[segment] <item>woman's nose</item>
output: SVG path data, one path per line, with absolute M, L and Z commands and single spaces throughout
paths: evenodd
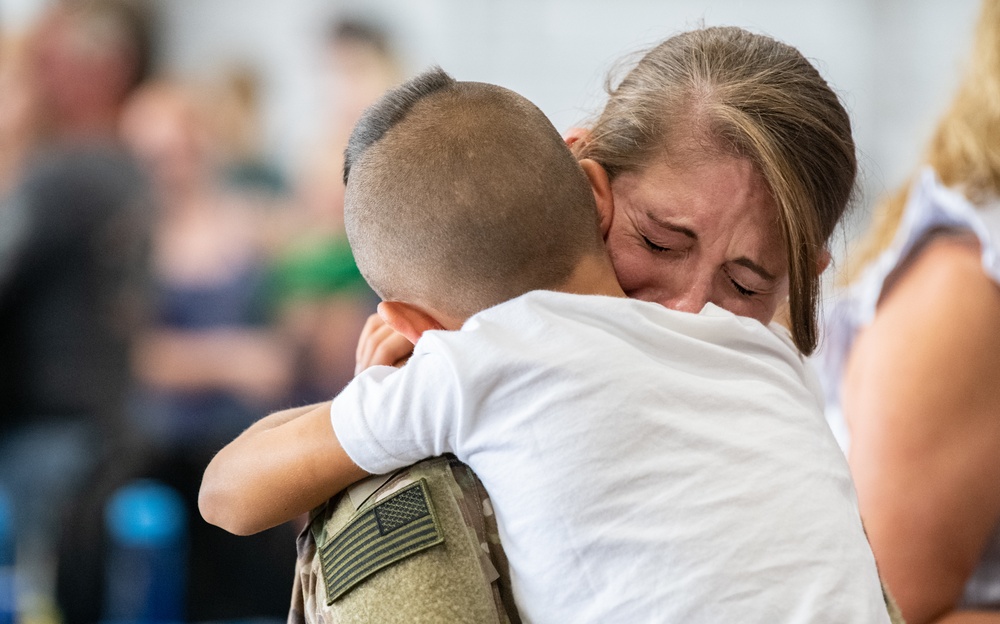
M 707 299 L 703 299 L 686 297 L 685 298 L 681 298 L 667 304 L 667 307 L 675 310 L 684 312 L 697 313 L 701 311 L 707 302 Z
M 662 302 L 668 308 L 684 312 L 699 313 L 710 300 L 710 287 L 700 283 L 695 282 L 687 284 L 685 289 Z

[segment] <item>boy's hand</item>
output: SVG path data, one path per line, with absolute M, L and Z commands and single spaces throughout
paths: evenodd
M 398 333 L 388 326 L 378 314 L 372 314 L 368 319 L 361 333 L 356 354 L 356 364 L 355 375 L 369 367 L 377 365 L 402 366 L 412 354 L 414 345 L 402 335 Z

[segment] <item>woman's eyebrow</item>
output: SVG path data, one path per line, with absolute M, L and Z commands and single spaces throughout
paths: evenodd
M 755 262 L 745 257 L 741 257 L 731 261 L 732 263 L 746 268 L 756 273 L 761 277 L 771 282 L 776 281 L 776 277 Z
M 698 238 L 697 234 L 691 229 L 671 223 L 660 218 L 650 212 L 646 213 L 647 218 L 659 227 L 679 233 L 696 241 Z

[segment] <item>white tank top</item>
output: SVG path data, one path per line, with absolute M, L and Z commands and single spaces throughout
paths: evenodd
M 942 228 L 972 232 L 979 240 L 982 251 L 982 267 L 987 274 L 1000 285 L 1000 204 L 995 203 L 978 210 L 958 191 L 942 186 L 932 169 L 925 169 L 914 184 L 903 217 L 892 244 L 864 270 L 861 276 L 829 302 L 824 314 L 824 336 L 812 361 L 822 382 L 826 403 L 827 418 L 842 449 L 847 452 L 850 441 L 840 402 L 840 388 L 845 367 L 857 332 L 872 321 L 886 280 L 891 274 L 930 233 Z M 993 535 L 976 570 L 965 585 L 962 606 L 1000 608 L 1000 525 Z

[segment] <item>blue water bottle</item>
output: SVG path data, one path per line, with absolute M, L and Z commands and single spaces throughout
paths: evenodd
M 117 490 L 105 506 L 105 522 L 110 544 L 106 564 L 104 618 L 105 624 L 175 624 L 183 621 L 185 596 L 187 548 L 187 514 L 184 501 L 178 492 L 169 486 L 150 480 L 137 480 Z
M 14 624 L 17 619 L 17 606 L 15 564 L 15 537 L 13 511 L 13 506 L 9 495 L 6 490 L 0 487 L 0 624 Z

